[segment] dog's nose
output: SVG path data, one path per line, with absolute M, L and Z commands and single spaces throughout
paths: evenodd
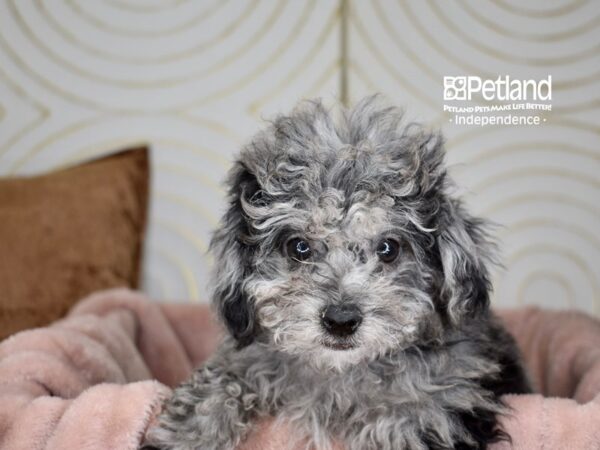
M 322 317 L 322 323 L 325 329 L 330 333 L 336 336 L 343 337 L 351 335 L 357 330 L 362 321 L 362 315 L 358 307 L 350 304 L 336 306 L 332 305 L 327 307 L 323 312 Z

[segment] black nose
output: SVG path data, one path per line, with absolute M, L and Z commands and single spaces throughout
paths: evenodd
M 362 322 L 362 314 L 356 305 L 347 305 L 333 306 L 334 305 L 329 306 L 323 311 L 322 320 L 323 325 L 326 330 L 333 335 L 341 337 L 348 336 L 354 333 Z

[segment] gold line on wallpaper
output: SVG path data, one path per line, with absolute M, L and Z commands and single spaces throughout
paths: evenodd
M 340 64 L 341 66 L 339 84 L 339 94 L 342 105 L 348 107 L 350 102 L 349 84 L 348 75 L 349 51 L 349 32 L 348 27 L 350 10 L 350 0 L 340 0 L 340 37 Z
M 152 287 L 158 287 L 158 292 L 154 292 L 154 298 L 160 301 L 171 300 L 174 298 L 169 295 L 169 290 L 167 287 L 167 282 L 165 279 L 165 274 L 164 270 L 160 269 L 154 265 L 146 265 L 142 280 L 139 281 L 143 282 L 151 281 Z M 154 250 L 150 244 L 146 244 L 145 248 L 145 252 L 154 251 Z
M 162 199 L 181 206 L 196 213 L 205 220 L 209 224 L 211 229 L 214 229 L 218 223 L 218 220 L 213 213 L 205 209 L 203 205 L 200 203 L 201 199 L 192 200 L 171 192 L 156 192 L 155 195 L 158 199 Z
M 596 205 L 576 197 L 575 195 L 561 194 L 553 192 L 529 192 L 529 193 L 506 197 L 499 201 L 490 203 L 480 211 L 484 216 L 489 217 L 507 208 L 524 204 L 528 202 L 553 202 L 567 206 L 577 208 L 584 212 L 590 213 L 596 216 L 596 219 L 600 220 L 600 208 Z
M 398 0 L 398 4 L 406 15 L 410 18 L 410 22 L 416 27 L 419 36 L 425 39 L 432 49 L 436 50 L 437 54 L 446 60 L 451 67 L 455 65 L 460 66 L 460 70 L 465 73 L 475 74 L 487 78 L 496 78 L 498 74 L 486 71 L 483 67 L 470 64 L 450 48 L 445 48 L 428 32 L 428 27 L 424 26 L 413 11 L 409 6 L 412 3 L 401 0 Z M 586 84 L 596 83 L 600 74 L 598 70 L 588 75 L 580 76 L 571 80 L 559 80 L 553 81 L 553 91 L 558 91 L 575 87 L 580 87 Z M 526 60 L 517 61 L 526 66 L 530 63 Z M 590 53 L 590 57 L 595 57 L 598 53 L 596 49 L 596 53 Z M 578 34 L 583 31 L 578 29 Z M 471 45 L 474 40 L 470 40 Z M 484 48 L 483 53 L 487 53 Z M 490 56 L 496 56 L 491 53 Z
M 161 64 L 178 61 L 198 55 L 211 46 L 224 40 L 233 34 L 248 17 L 248 15 L 258 4 L 258 0 L 247 1 L 245 8 L 240 10 L 237 17 L 212 38 L 200 43 L 194 45 L 193 47 L 181 52 L 175 51 L 160 57 L 139 57 L 135 55 L 122 56 L 93 46 L 81 40 L 66 27 L 62 26 L 47 7 L 43 0 L 35 0 L 38 6 L 50 25 L 60 34 L 74 45 L 79 47 L 85 51 L 109 61 L 129 64 L 133 63 L 140 66 Z M 148 37 L 164 37 L 168 34 L 158 32 L 156 33 L 149 31 Z M 183 27 L 172 30 L 172 34 L 181 33 L 187 30 L 188 27 Z M 137 38 L 145 36 L 143 34 L 130 32 L 128 36 Z M 112 35 L 119 34 L 119 30 L 114 30 L 109 27 L 106 29 Z M 198 17 L 193 25 L 196 26 L 203 21 L 204 17 Z M 232 0 L 226 0 L 216 5 L 222 7 Z M 68 4 L 74 7 L 77 3 L 69 2 Z M 76 12 L 80 12 L 77 8 Z
M 576 0 L 561 6 L 553 8 L 541 9 L 536 9 L 526 8 L 522 6 L 516 6 L 504 0 L 492 0 L 492 2 L 508 11 L 524 16 L 536 18 L 544 18 L 555 17 L 568 14 L 576 9 L 589 2 L 589 0 Z
M 456 36 L 472 47 L 482 52 L 506 62 L 526 65 L 543 66 L 555 66 L 568 64 L 596 56 L 600 50 L 600 44 L 588 49 L 570 54 L 571 55 L 560 57 L 538 57 L 534 56 L 520 57 L 513 54 L 500 51 L 495 48 L 483 44 L 481 39 L 472 38 L 465 33 L 461 27 L 456 26 L 441 10 L 438 2 L 431 0 L 426 1 L 441 23 L 442 23 Z
M 526 219 L 510 223 L 510 231 L 511 233 L 518 232 L 537 227 L 540 228 L 548 228 L 560 230 L 564 232 L 580 239 L 582 238 L 586 240 L 586 245 L 590 245 L 600 252 L 600 241 L 595 234 L 595 230 L 591 231 L 583 228 L 574 223 L 562 222 L 553 217 L 552 219 L 538 218 Z M 501 231 L 498 236 L 502 237 L 503 233 Z
M 552 31 L 540 33 L 527 33 L 520 29 L 510 29 L 504 26 L 502 22 L 497 23 L 486 17 L 473 7 L 469 0 L 458 0 L 463 9 L 474 19 L 489 29 L 502 35 L 509 38 L 516 38 L 525 41 L 530 41 L 544 43 L 559 41 L 593 30 L 600 25 L 600 14 L 591 17 L 591 19 L 585 22 L 578 27 L 565 31 L 558 32 Z
M 90 5 L 92 2 L 79 2 L 72 0 L 64 0 L 66 4 L 91 25 L 105 30 L 109 32 L 126 36 L 139 37 L 149 37 L 154 38 L 159 37 L 163 37 L 179 33 L 187 29 L 196 27 L 209 19 L 233 0 L 214 0 L 208 7 L 176 26 L 170 28 L 151 30 L 133 30 L 130 28 L 122 28 L 115 26 L 113 22 L 103 20 L 86 11 L 85 7 Z M 133 9 L 133 13 L 141 11 L 153 14 L 165 12 L 163 11 L 169 7 L 144 10 L 144 6 L 138 5 L 140 9 Z M 126 10 L 125 3 L 120 5 L 122 10 Z M 247 3 L 256 5 L 256 2 L 247 1 Z M 111 0 L 105 0 L 105 3 L 110 4 Z M 39 2 L 42 0 L 35 0 Z
M 200 290 L 196 281 L 193 269 L 189 266 L 175 254 L 171 251 L 163 248 L 156 248 L 155 251 L 157 255 L 178 269 L 180 275 L 181 275 L 187 289 L 188 300 L 193 300 L 197 301 L 200 297 Z M 168 296 L 167 299 L 173 299 L 172 297 Z M 170 295 L 167 292 L 166 295 Z
M 8 3 L 15 18 L 29 38 L 46 53 L 52 57 L 59 58 L 55 61 L 76 71 L 79 75 L 86 76 L 92 80 L 101 81 L 111 85 L 122 85 L 133 88 L 167 86 L 209 75 L 223 68 L 233 62 L 250 48 L 268 32 L 277 18 L 281 15 L 286 2 L 277 2 L 277 6 L 257 33 L 242 47 L 219 63 L 211 66 L 204 71 L 199 73 L 187 75 L 178 79 L 161 80 L 161 82 L 127 81 L 109 80 L 83 70 L 58 56 L 37 38 L 27 26 L 12 0 L 8 0 Z M 315 0 L 305 1 L 305 6 L 299 20 L 291 27 L 287 37 L 267 58 L 248 75 L 237 82 L 225 88 L 184 105 L 178 105 L 178 108 L 188 108 L 203 103 L 216 100 L 238 90 L 253 81 L 271 64 L 283 55 L 301 29 L 306 25 L 307 19 L 315 5 Z M 12 49 L 6 40 L 2 37 L 0 41 L 14 60 L 18 63 L 21 68 L 41 82 L 44 86 L 58 95 L 80 104 L 97 109 L 123 112 L 144 113 L 144 111 L 133 108 L 116 108 L 98 103 L 66 91 L 59 86 L 29 68 L 28 64 Z
M 135 12 L 152 13 L 157 12 L 161 12 L 187 3 L 188 4 L 195 0 L 165 0 L 162 4 L 156 5 L 150 5 L 144 4 L 144 5 L 128 3 L 127 1 L 119 0 L 105 0 L 105 2 L 123 10 L 127 10 Z
M 306 25 L 311 12 L 315 11 L 315 0 L 309 0 L 305 5 L 299 20 L 291 27 L 289 32 L 281 45 L 276 48 L 262 63 L 255 67 L 251 74 L 241 79 L 236 83 L 225 90 L 218 91 L 201 98 L 198 102 L 206 102 L 213 101 L 218 98 L 230 94 L 233 90 L 238 90 L 253 81 L 270 66 L 281 57 L 290 46 L 300 32 Z
M 209 148 L 191 142 L 169 137 L 153 137 L 150 139 L 146 136 L 129 136 L 121 138 L 99 141 L 91 145 L 83 147 L 59 161 L 58 167 L 72 165 L 78 162 L 98 156 L 107 149 L 116 149 L 148 144 L 149 139 L 153 145 L 162 146 L 195 154 L 222 167 L 224 171 L 229 167 L 230 161 L 222 155 Z
M 34 30 L 22 16 L 14 0 L 7 0 L 15 19 L 31 42 L 59 66 L 63 66 L 76 74 L 93 81 L 110 85 L 133 89 L 141 89 L 155 87 L 169 87 L 206 77 L 220 70 L 234 62 L 243 54 L 247 52 L 254 44 L 265 36 L 286 7 L 284 2 L 276 2 L 277 7 L 273 9 L 271 15 L 267 17 L 265 24 L 258 28 L 255 35 L 243 45 L 217 63 L 199 71 L 191 72 L 181 76 L 165 78 L 154 81 L 139 79 L 124 80 L 101 76 L 94 72 L 74 64 L 68 59 L 59 54 L 45 43 L 44 39 L 37 37 Z M 195 55 L 190 51 L 181 56 L 187 58 Z M 212 45 L 218 44 L 223 40 L 219 37 Z M 251 3 L 247 11 L 254 10 Z M 245 14 L 240 18 L 247 19 Z
M 527 245 L 520 248 L 516 252 L 506 255 L 506 263 L 507 267 L 514 266 L 519 260 L 541 254 L 553 255 L 562 258 L 575 265 L 585 277 L 592 288 L 593 296 L 593 305 L 595 314 L 599 312 L 599 298 L 598 293 L 600 290 L 596 277 L 585 260 L 569 248 L 554 244 L 539 244 L 535 245 Z M 527 287 L 522 284 L 523 288 Z M 532 270 L 536 270 L 534 267 Z
M 127 116 L 105 114 L 101 116 L 74 123 L 47 136 L 27 151 L 10 166 L 7 174 L 17 174 L 20 170 L 24 166 L 37 155 L 47 149 L 51 145 L 71 135 L 96 125 L 116 120 Z M 50 168 L 56 168 L 81 161 L 87 156 L 97 156 L 106 151 L 147 142 L 147 136 L 130 136 L 114 139 L 93 144 L 88 147 L 83 147 L 65 160 L 57 162 L 57 166 Z M 151 140 L 156 144 L 163 144 L 194 152 L 225 167 L 229 165 L 229 160 L 216 152 L 197 144 L 166 137 L 156 137 Z M 181 115 L 181 119 L 188 120 L 200 127 L 208 123 L 200 120 L 196 121 L 187 116 Z M 206 128 L 220 133 L 221 128 L 208 126 Z M 236 144 L 240 141 L 236 140 Z
M 550 280 L 559 284 L 566 293 L 565 297 L 567 302 L 567 306 L 571 308 L 577 307 L 574 301 L 575 296 L 575 292 L 570 282 L 562 274 L 555 270 L 534 270 L 527 275 L 517 287 L 517 303 L 521 305 L 526 304 L 526 292 L 529 286 L 533 285 L 537 280 Z
M 161 218 L 157 218 L 156 223 L 161 226 L 170 230 L 175 234 L 179 235 L 182 239 L 189 243 L 196 248 L 197 252 L 205 258 L 206 258 L 208 264 L 212 264 L 213 258 L 208 252 L 208 243 L 198 237 L 195 231 L 184 226 Z
M 341 9 L 337 8 L 328 18 L 326 24 L 319 33 L 314 43 L 305 54 L 303 58 L 300 58 L 297 62 L 271 91 L 256 100 L 251 102 L 249 107 L 248 112 L 255 117 L 259 117 L 263 107 L 269 100 L 273 99 L 284 90 L 285 87 L 298 78 L 302 76 L 302 68 L 306 67 L 318 52 L 322 44 L 332 35 L 341 19 Z M 330 77 L 333 70 L 340 70 L 343 74 L 341 60 L 335 60 L 331 66 L 325 70 L 318 81 L 323 83 Z M 318 82 L 315 88 L 319 88 Z
M 352 24 L 355 27 L 359 37 L 361 37 L 383 67 L 389 72 L 392 77 L 398 81 L 402 88 L 434 109 L 439 107 L 439 102 L 422 92 L 411 82 L 384 57 L 370 37 L 359 16 L 355 14 L 350 13 L 350 20 Z

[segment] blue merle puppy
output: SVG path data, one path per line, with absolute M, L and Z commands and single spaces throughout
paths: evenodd
M 508 412 L 499 396 L 529 391 L 515 344 L 489 310 L 490 277 L 488 270 L 494 254 L 482 220 L 469 216 L 460 200 L 450 195 L 451 185 L 444 164 L 443 138 L 415 124 L 404 124 L 399 109 L 380 106 L 372 96 L 335 120 L 319 101 L 304 101 L 289 115 L 279 116 L 242 150 L 229 175 L 229 207 L 210 245 L 215 259 L 212 299 L 229 333 L 218 351 L 190 379 L 177 388 L 148 439 L 157 448 L 177 450 L 234 450 L 261 417 L 272 416 L 290 422 L 297 435 L 291 441 L 308 442 L 307 448 L 328 449 L 336 439 L 352 450 L 484 449 L 488 443 L 508 438 L 497 425 L 497 415 Z

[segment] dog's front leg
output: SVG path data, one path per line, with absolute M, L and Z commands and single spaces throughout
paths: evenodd
M 257 397 L 239 377 L 223 368 L 209 365 L 197 370 L 191 378 L 175 390 L 173 396 L 167 403 L 158 421 L 158 425 L 149 431 L 146 442 L 148 446 L 166 450 L 233 450 L 245 436 L 253 419 L 258 415 Z

